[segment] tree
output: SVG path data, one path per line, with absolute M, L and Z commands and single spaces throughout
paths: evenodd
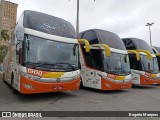
M 1 32 L 1 40 L 2 40 L 6 41 L 10 39 L 9 31 L 7 29 L 3 29 Z
M 6 56 L 8 49 L 8 47 L 4 45 L 2 46 L 0 46 L 0 62 L 3 62 L 3 58 Z

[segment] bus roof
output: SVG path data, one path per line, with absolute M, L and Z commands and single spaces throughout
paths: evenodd
M 92 43 L 90 39 L 96 39 L 97 41 L 98 42 L 93 44 L 100 44 L 98 43 L 102 44 L 106 44 L 110 46 L 112 48 L 123 50 L 127 50 L 126 49 L 122 41 L 119 36 L 114 33 L 107 31 L 99 29 L 89 29 L 91 30 L 84 31 L 78 34 L 78 38 L 82 38 L 87 39 L 90 43 L 91 45 Z
M 141 49 L 146 50 L 150 52 L 152 53 L 150 54 L 154 54 L 154 53 L 151 47 L 143 40 L 136 38 L 124 38 L 122 39 L 125 45 L 127 50 L 132 50 Z
M 22 25 L 25 28 L 27 28 L 42 32 L 49 34 L 63 37 L 72 38 L 76 38 L 76 35 L 74 27 L 68 22 L 60 18 L 43 13 L 38 12 L 29 10 L 25 10 L 22 14 L 18 22 L 18 25 Z

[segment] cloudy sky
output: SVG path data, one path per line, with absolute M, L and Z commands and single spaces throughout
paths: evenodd
M 96 0 L 94 3 L 94 0 L 80 0 L 80 31 L 83 31 L 88 29 L 97 28 L 102 29 L 113 32 L 117 34 L 122 38 L 130 37 L 134 37 L 142 39 L 149 43 L 149 28 L 144 25 L 149 22 L 154 22 L 154 25 L 151 27 L 152 31 L 152 44 L 158 46 L 160 46 L 160 0 Z M 33 10 L 53 15 L 64 19 L 70 22 L 74 25 L 75 28 L 76 24 L 76 1 L 78 0 L 11 0 L 9 1 L 17 3 L 19 4 L 18 9 L 18 17 L 17 15 L 18 19 L 20 15 L 24 10 Z

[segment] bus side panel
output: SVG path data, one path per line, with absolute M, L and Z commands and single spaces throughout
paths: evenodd
M 83 84 L 85 87 L 89 87 L 97 89 L 101 89 L 102 88 L 101 85 L 101 78 L 102 77 L 98 76 L 99 71 L 95 70 L 89 69 L 85 67 L 86 68 L 83 68 L 81 72 L 81 76 L 83 83 Z
M 4 59 L 4 64 L 3 62 L 4 66 L 4 76 L 5 74 L 4 78 L 5 76 L 5 81 L 10 84 L 11 84 L 11 75 L 12 71 L 11 71 L 13 66 L 12 57 L 11 46 L 8 50 L 8 52 Z
M 90 71 L 85 68 L 82 68 L 81 70 L 81 74 L 82 82 L 84 87 L 91 87 L 91 82 L 90 75 Z
M 97 75 L 100 74 L 100 71 L 94 70 L 90 70 L 91 86 L 92 88 L 101 89 L 102 88 L 101 85 L 102 85 L 101 82 L 101 77 Z
M 140 75 L 136 73 L 140 73 L 138 72 L 140 71 L 131 69 L 132 77 L 132 82 L 133 84 L 137 84 L 140 85 Z

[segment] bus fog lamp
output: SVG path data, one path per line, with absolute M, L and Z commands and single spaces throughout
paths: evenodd
M 111 88 L 111 85 L 110 84 L 106 84 L 107 87 L 110 88 Z
M 145 80 L 146 83 L 148 83 L 148 80 Z
M 28 89 L 32 89 L 33 90 L 34 89 L 32 85 L 30 84 L 24 84 L 24 87 Z

